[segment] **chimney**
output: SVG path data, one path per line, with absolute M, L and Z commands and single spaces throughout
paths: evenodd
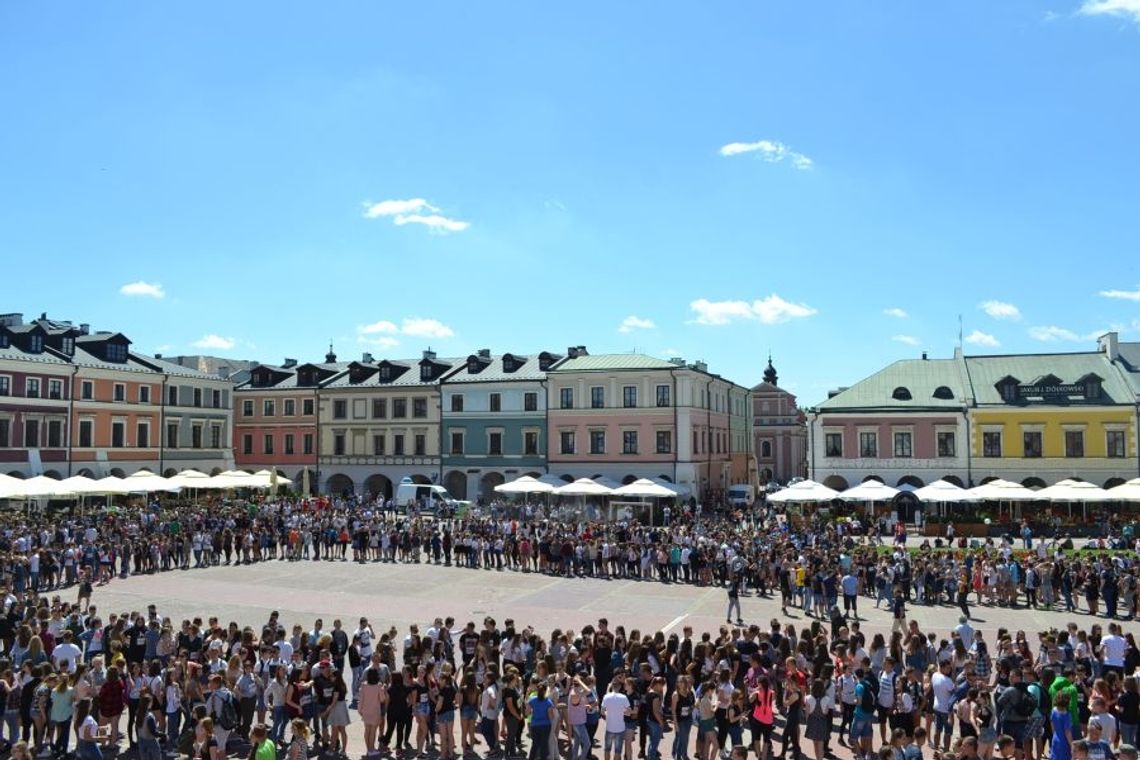
M 437 356 L 436 352 L 429 349 L 424 351 L 423 352 L 423 360 L 432 361 L 436 360 Z
M 693 368 L 700 372 L 707 372 L 707 364 L 702 360 L 698 360 L 693 364 Z
M 154 356 L 157 359 L 161 359 L 163 358 L 161 353 L 155 353 Z
M 42 314 L 41 312 L 40 320 L 45 321 L 47 321 L 47 312 L 43 312 Z
M 926 351 L 921 352 L 921 357 L 923 361 L 927 361 L 928 359 L 928 355 Z
M 477 353 L 480 359 L 491 359 L 491 354 L 490 349 L 479 349 Z
M 364 363 L 371 363 L 374 361 L 373 354 L 369 352 L 363 352 L 361 361 Z
M 79 331 L 81 335 L 88 335 L 90 331 L 90 325 L 87 323 L 81 323 L 79 326 Z
M 673 364 L 675 366 L 680 367 L 684 367 L 686 363 L 683 357 L 673 357 L 669 359 L 669 363 Z
M 282 368 L 294 368 L 297 364 L 297 360 L 292 358 L 285 358 L 282 364 Z
M 1111 331 L 1106 333 L 1098 338 L 1098 350 L 1103 351 L 1109 361 L 1115 361 L 1119 356 L 1119 337 L 1117 331 Z
M 567 350 L 567 354 L 569 358 L 576 358 L 589 355 L 585 346 L 570 346 Z
M 23 326 L 23 317 L 22 313 L 9 313 L 0 315 L 0 326 L 14 327 L 15 326 Z

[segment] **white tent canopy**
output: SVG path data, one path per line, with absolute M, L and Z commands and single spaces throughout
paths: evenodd
M 600 476 L 590 479 L 594 482 L 611 490 L 621 487 L 621 483 L 613 479 L 606 476 Z
M 899 490 L 872 479 L 846 490 L 839 494 L 838 498 L 844 501 L 859 502 L 874 502 L 889 501 L 899 494 Z
M 129 487 L 131 493 L 149 493 L 163 491 L 177 492 L 181 489 L 180 485 L 174 483 L 163 477 L 154 474 L 146 470 L 140 470 L 124 479 L 124 483 Z
M 924 502 L 942 503 L 961 502 L 973 502 L 978 500 L 965 489 L 951 482 L 944 480 L 937 480 L 913 492 L 916 498 Z
M 23 499 L 58 496 L 62 497 L 74 495 L 75 491 L 60 481 L 41 475 L 24 480 L 13 478 L 0 485 L 0 498 Z
M 100 488 L 96 493 L 109 494 L 127 494 L 131 492 L 131 486 L 126 483 L 124 479 L 114 476 L 107 476 L 96 481 L 96 485 Z
M 257 488 L 271 488 L 274 484 L 274 472 L 267 469 L 256 472 L 250 477 L 252 481 L 250 487 Z M 277 474 L 276 479 L 276 486 L 287 486 L 292 484 L 292 480 Z
M 561 496 L 606 496 L 611 494 L 613 490 L 588 478 L 581 478 L 573 482 L 554 489 L 553 494 Z
M 1140 478 L 1135 478 L 1123 484 L 1107 490 L 1106 495 L 1106 500 L 1117 501 L 1140 502 Z
M 1047 500 L 1055 502 L 1094 502 L 1108 500 L 1109 492 L 1092 483 L 1073 480 L 1063 480 L 1053 485 L 1035 492 L 1035 497 L 1040 500 Z
M 672 482 L 659 477 L 648 479 L 653 482 L 675 492 L 680 497 L 687 497 L 691 495 L 691 489 L 684 484 Z
M 769 502 L 784 503 L 805 503 L 827 501 L 833 500 L 839 496 L 839 492 L 812 480 L 803 480 L 766 497 Z
M 187 469 L 179 472 L 174 476 L 168 479 L 171 483 L 189 489 L 204 489 L 209 488 L 209 484 L 210 476 L 197 470 Z
M 60 481 L 60 485 L 66 487 L 70 492 L 78 495 L 91 494 L 100 494 L 104 492 L 96 480 L 82 476 L 73 476 Z
M 675 498 L 678 494 L 674 490 L 649 479 L 643 478 L 613 490 L 612 495 L 617 497 Z
M 969 490 L 968 493 L 980 501 L 998 501 L 1017 502 L 1032 501 L 1039 498 L 1036 493 L 1020 484 L 1000 479 L 996 479 L 987 483 Z
M 550 493 L 555 490 L 555 486 L 530 476 L 524 475 L 512 481 L 495 486 L 494 490 L 499 493 L 508 494 Z

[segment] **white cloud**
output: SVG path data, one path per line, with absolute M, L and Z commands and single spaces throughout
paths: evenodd
M 690 307 L 697 315 L 695 323 L 705 325 L 725 325 L 739 319 L 746 320 L 758 320 L 765 324 L 774 324 L 786 322 L 792 319 L 807 317 L 816 314 L 817 310 L 807 305 L 788 302 L 774 293 L 767 297 L 749 302 L 741 300 L 731 300 L 714 302 L 703 298 L 691 302 Z
M 749 153 L 755 153 L 766 162 L 775 163 L 786 160 L 790 161 L 795 168 L 802 170 L 811 170 L 815 164 L 808 156 L 793 150 L 787 145 L 779 141 L 767 140 L 760 140 L 753 142 L 735 142 L 724 145 L 718 150 L 721 156 L 729 157 Z
M 122 285 L 119 290 L 120 294 L 131 296 L 143 296 L 158 299 L 162 299 L 166 295 L 162 285 L 157 283 L 150 283 L 140 280 Z
M 1097 16 L 1102 15 L 1130 17 L 1135 23 L 1140 24 L 1140 0 L 1085 0 L 1078 11 L 1080 15 Z
M 657 326 L 651 320 L 631 315 L 624 319 L 618 329 L 619 333 L 629 333 L 635 330 L 644 329 L 653 329 Z
M 1113 299 L 1118 299 L 1135 301 L 1140 302 L 1140 286 L 1135 290 L 1131 291 L 1114 289 L 1110 290 L 1103 290 L 1099 292 L 1100 296 Z
M 1033 327 L 1029 328 L 1029 337 L 1032 337 L 1034 341 L 1041 341 L 1044 343 L 1055 343 L 1059 341 L 1067 341 L 1071 343 L 1076 343 L 1084 340 L 1084 337 L 1073 332 L 1073 330 L 1067 329 L 1052 324 L 1047 327 Z
M 435 319 L 414 317 L 403 319 L 401 330 L 402 334 L 416 337 L 445 338 L 454 337 L 454 330 Z
M 381 349 L 390 349 L 401 344 L 396 338 L 390 336 L 384 335 L 373 337 L 366 335 L 357 335 L 357 342 L 366 345 L 372 346 Z
M 396 227 L 412 224 L 427 227 L 431 232 L 443 233 L 464 231 L 470 227 L 471 223 L 441 215 L 440 209 L 422 198 L 415 198 L 404 200 L 387 200 L 376 203 L 365 203 L 364 217 L 368 219 L 391 218 Z
M 991 300 L 981 303 L 979 306 L 987 315 L 995 319 L 1004 320 L 1020 320 L 1022 315 L 1018 307 L 1009 303 L 996 300 Z
M 385 320 L 381 320 L 371 324 L 358 326 L 357 332 L 361 334 L 390 333 L 396 333 L 400 331 L 397 325 L 390 321 Z
M 901 319 L 905 319 L 909 317 L 909 314 L 903 309 L 896 307 L 888 308 L 883 311 L 885 315 Z
M 892 340 L 901 343 L 912 346 L 916 346 L 921 345 L 921 340 L 916 337 L 908 335 L 899 334 L 892 336 Z
M 439 209 L 420 197 L 406 200 L 388 200 L 372 204 L 365 203 L 365 218 L 373 219 L 383 217 L 403 215 L 425 211 L 438 213 Z
M 220 336 L 216 334 L 208 334 L 191 344 L 196 348 L 220 350 L 229 350 L 233 349 L 237 342 L 234 338 Z
M 664 352 L 664 356 L 672 358 L 673 357 L 677 357 L 681 356 L 681 352 L 674 348 L 666 348 Z
M 999 347 L 1000 343 L 994 335 L 977 330 L 975 330 L 965 337 L 964 341 L 969 344 L 987 347 Z

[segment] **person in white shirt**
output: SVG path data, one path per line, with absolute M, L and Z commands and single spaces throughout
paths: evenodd
M 80 648 L 73 643 L 73 633 L 69 630 L 63 633 L 62 641 L 53 648 L 51 658 L 56 667 L 60 672 L 69 673 L 75 673 L 76 664 L 82 655 Z
M 1108 627 L 1109 635 L 1102 639 L 1098 652 L 1105 672 L 1115 671 L 1119 677 L 1123 677 L 1124 673 L 1125 656 L 1127 651 L 1127 642 L 1121 635 L 1121 626 L 1117 623 L 1110 623 Z
M 604 745 L 605 760 L 620 760 L 623 755 L 625 745 L 626 717 L 630 709 L 630 703 L 627 696 L 618 689 L 617 680 L 602 700 L 601 711 L 606 723 Z

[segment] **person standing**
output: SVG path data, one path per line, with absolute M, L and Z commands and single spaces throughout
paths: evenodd
M 841 580 L 844 605 L 844 613 L 852 615 L 855 621 L 859 620 L 857 609 L 858 579 L 849 568 Z
M 737 624 L 743 624 L 739 597 L 740 591 L 740 573 L 733 573 L 730 580 L 727 592 L 728 602 L 726 616 L 726 622 L 733 623 L 732 613 L 735 608 L 736 613 L 736 620 Z

